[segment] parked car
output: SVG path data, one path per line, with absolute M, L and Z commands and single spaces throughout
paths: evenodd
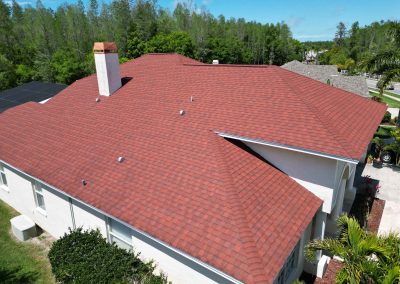
M 395 160 L 395 153 L 391 150 L 383 150 L 381 154 L 381 158 L 382 162 L 387 163 L 393 163 Z
M 394 86 L 395 85 L 391 84 L 387 86 L 386 89 L 387 90 L 394 90 Z
M 394 143 L 395 143 L 395 138 L 393 137 L 389 137 L 391 138 L 382 138 L 380 139 L 381 143 L 382 143 L 380 147 L 378 146 L 374 143 L 372 143 L 371 148 L 371 153 L 373 157 L 378 157 L 380 154 L 380 158 L 383 163 L 393 163 L 395 160 L 395 154 L 393 150 L 388 147 L 389 146 Z

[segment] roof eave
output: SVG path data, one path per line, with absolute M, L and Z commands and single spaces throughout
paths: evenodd
M 244 136 L 232 134 L 224 132 L 214 131 L 217 135 L 224 137 L 243 141 L 253 143 L 269 146 L 282 149 L 285 149 L 297 152 L 304 153 L 312 155 L 331 159 L 341 161 L 348 162 L 354 164 L 358 164 L 359 160 L 353 158 L 321 152 L 313 150 L 289 145 L 270 141 L 266 141 L 262 139 L 246 137 Z

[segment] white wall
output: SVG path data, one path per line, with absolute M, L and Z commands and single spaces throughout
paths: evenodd
M 72 200 L 73 215 L 74 217 L 76 228 L 81 227 L 86 230 L 87 229 L 99 229 L 103 236 L 107 239 L 106 219 L 104 215 L 99 213 L 85 205 L 79 202 Z
M 304 153 L 278 148 L 265 145 L 248 142 L 244 143 L 272 164 L 292 178 L 324 201 L 322 208 L 323 212 L 330 213 L 334 206 L 336 198 L 338 194 L 340 175 L 344 167 L 348 163 Z
M 168 280 L 175 284 L 182 284 L 191 283 L 195 284 L 220 283 L 213 280 L 180 262 L 174 258 L 151 245 L 145 242 L 134 236 L 132 236 L 132 240 L 134 251 L 141 252 L 140 258 L 145 261 L 154 260 L 154 262 L 157 266 L 156 273 L 162 272 L 168 276 Z
M 71 228 L 76 227 L 99 229 L 105 238 L 107 238 L 107 219 L 105 215 L 76 200 L 70 198 L 41 183 L 46 209 L 46 214 L 37 210 L 31 183 L 32 178 L 11 168 L 4 166 L 5 173 L 7 178 L 8 186 L 7 190 L 0 188 L 0 199 L 31 219 L 43 229 L 58 239 Z M 130 228 L 126 230 L 132 235 L 132 244 L 136 252 L 140 252 L 143 259 L 148 260 L 154 260 L 158 267 L 158 271 L 164 271 L 168 276 L 169 280 L 174 283 L 234 283 L 221 276 L 220 274 L 210 270 L 192 260 L 189 260 L 185 257 L 170 249 L 164 247 L 153 239 L 145 236 Z
M 288 279 L 287 283 L 291 283 L 300 277 L 304 269 L 305 264 L 305 256 L 304 251 L 306 246 L 310 240 L 313 222 L 312 223 L 312 220 L 303 233 L 300 240 L 299 251 L 297 262 L 297 266 Z M 273 283 L 277 283 L 277 279 L 275 279 Z
M 121 82 L 120 69 L 118 57 L 118 53 L 95 53 L 94 55 L 95 61 L 97 78 L 98 82 L 99 91 L 100 95 L 107 96 L 111 96 L 115 91 L 121 87 Z
M 21 213 L 29 217 L 42 228 L 57 238 L 63 235 L 68 229 L 68 227 L 72 227 L 72 221 L 68 199 L 51 189 L 43 185 L 42 188 L 46 209 L 46 214 L 44 214 L 39 210 L 36 207 L 33 190 L 31 183 L 31 179 L 22 176 L 6 166 L 4 166 L 8 184 L 8 192 L 7 192 L 0 188 L 0 198 Z

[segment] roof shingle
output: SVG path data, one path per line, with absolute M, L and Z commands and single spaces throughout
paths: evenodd
M 110 97 L 102 97 L 97 104 L 98 90 L 95 75 L 79 80 L 44 105 L 28 103 L 0 114 L 0 133 L 8 133 L 0 140 L 0 156 L 2 160 L 48 183 L 217 268 L 246 283 L 262 283 L 272 281 L 320 206 L 322 201 L 287 176 L 264 161 L 214 133 L 218 131 L 266 140 L 356 159 L 360 157 L 385 110 L 384 106 L 293 73 L 278 67 L 264 67 L 208 65 L 177 55 L 156 55 L 152 54 L 121 65 L 121 75 L 132 79 Z M 121 164 L 116 161 L 119 156 L 126 158 Z M 86 187 L 81 185 L 82 178 L 87 181 Z M 185 110 L 185 115 L 179 116 L 180 109 Z

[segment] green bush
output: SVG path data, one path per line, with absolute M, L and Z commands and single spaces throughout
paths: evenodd
M 48 255 L 56 280 L 62 283 L 135 283 L 162 284 L 167 283 L 166 276 L 157 276 L 153 274 L 155 267 L 151 262 L 145 263 L 138 258 L 139 254 L 119 248 L 115 244 L 111 244 L 106 241 L 98 230 L 91 230 L 83 231 L 81 227 L 75 230 L 71 230 L 52 245 Z
M 391 120 L 391 113 L 388 111 L 386 111 L 382 120 L 382 123 L 390 122 Z

